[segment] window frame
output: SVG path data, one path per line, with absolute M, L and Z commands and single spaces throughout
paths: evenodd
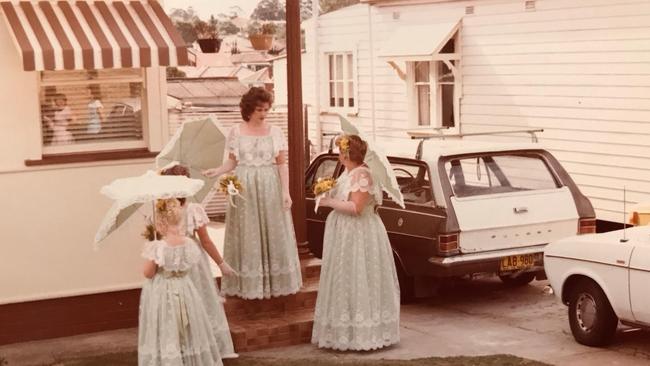
M 460 101 L 462 98 L 462 88 L 461 59 L 459 51 L 461 46 L 460 41 L 460 30 L 458 30 L 450 40 L 454 42 L 455 53 L 438 53 L 433 55 L 430 59 L 406 60 L 406 77 L 407 93 L 408 115 L 410 125 L 414 127 L 421 127 L 426 126 L 439 129 L 444 129 L 442 118 L 442 93 L 443 85 L 450 85 L 450 82 L 439 82 L 441 64 L 449 63 L 453 65 L 456 71 L 454 77 L 453 108 L 454 126 L 447 128 L 454 132 L 460 132 Z M 419 117 L 419 104 L 417 90 L 418 86 L 425 85 L 424 82 L 416 82 L 416 65 L 421 62 L 429 62 L 429 113 L 430 119 L 429 124 L 421 124 Z
M 325 75 L 321 81 L 321 109 L 331 113 L 350 114 L 354 114 L 358 113 L 359 107 L 359 92 L 358 69 L 358 59 L 357 46 L 355 45 L 339 49 L 329 48 L 325 48 L 321 50 L 321 75 Z M 330 80 L 330 63 L 329 65 L 330 56 L 334 56 L 334 63 L 336 63 L 336 55 L 341 55 L 343 58 L 343 72 L 341 81 L 343 82 L 344 106 L 330 106 L 330 83 L 334 82 L 338 82 L 338 79 Z M 353 90 L 352 97 L 354 101 L 354 106 L 349 106 L 350 93 L 348 88 L 351 82 Z M 348 65 L 348 55 L 351 56 L 351 65 Z M 347 77 L 349 69 L 352 71 L 351 78 Z
M 77 155 L 89 155 L 91 158 L 96 156 L 96 161 L 107 160 L 105 157 L 111 154 L 115 155 L 116 159 L 122 159 L 123 152 L 134 151 L 134 156 L 143 155 L 142 151 L 148 150 L 149 146 L 148 135 L 149 137 L 149 98 L 147 84 L 147 70 L 144 68 L 137 68 L 139 71 L 138 76 L 129 77 L 101 78 L 85 81 L 43 81 L 43 71 L 37 72 L 37 93 L 41 93 L 44 88 L 50 86 L 63 86 L 78 85 L 128 83 L 140 83 L 142 92 L 140 99 L 140 112 L 143 136 L 141 140 L 94 142 L 75 143 L 68 145 L 45 145 L 43 141 L 43 131 L 42 126 L 39 130 L 39 142 L 41 149 L 42 160 L 45 161 L 49 160 L 59 162 L 59 157 L 74 157 Z M 25 165 L 40 165 L 39 160 L 28 160 Z M 39 99 L 39 125 L 43 120 L 42 111 L 40 107 L 40 96 Z M 49 73 L 55 73 L 59 71 L 45 71 Z M 105 110 L 107 116 L 110 110 Z

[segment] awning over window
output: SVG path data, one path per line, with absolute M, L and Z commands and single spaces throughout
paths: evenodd
M 458 30 L 460 26 L 460 19 L 452 22 L 422 25 L 402 26 L 389 38 L 380 50 L 379 56 L 389 61 L 426 61 L 434 59 L 444 46 L 454 35 Z
M 22 57 L 24 71 L 120 68 L 187 65 L 188 61 L 186 45 L 157 1 L 61 1 L 56 2 L 50 1 L 6 1 L 0 2 L 6 22 Z

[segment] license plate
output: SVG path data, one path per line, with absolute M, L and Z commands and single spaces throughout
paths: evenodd
M 500 271 L 504 272 L 506 271 L 510 271 L 526 269 L 530 268 L 534 266 L 536 261 L 541 258 L 541 253 L 533 253 L 535 254 L 516 255 L 505 257 L 501 259 L 500 267 Z

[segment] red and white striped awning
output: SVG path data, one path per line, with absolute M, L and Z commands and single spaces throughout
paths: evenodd
M 0 2 L 6 22 L 21 54 L 24 70 L 59 70 L 125 68 L 188 65 L 187 49 L 185 43 L 158 2 L 154 0 L 114 1 L 44 1 L 6 1 Z

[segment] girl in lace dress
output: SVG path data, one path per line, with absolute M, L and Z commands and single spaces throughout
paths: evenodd
M 197 266 L 201 258 L 201 251 L 185 234 L 183 223 L 184 212 L 177 199 L 158 200 L 156 207 L 157 227 L 165 239 L 147 242 L 143 251 L 145 262 L 143 271 L 148 280 L 143 287 L 140 303 L 138 354 L 138 366 L 179 366 L 186 365 L 207 366 L 222 365 L 218 343 L 213 333 L 209 317 L 199 293 L 189 275 L 190 271 Z
M 217 248 L 208 235 L 207 225 L 210 221 L 203 207 L 197 203 L 187 203 L 185 199 L 178 199 L 185 212 L 186 233 L 193 241 L 201 251 L 201 257 L 199 263 L 191 269 L 189 275 L 200 294 L 209 317 L 213 332 L 217 341 L 222 358 L 233 358 L 238 356 L 235 352 L 223 304 L 224 300 L 220 295 L 218 287 L 210 269 L 208 255 L 218 265 L 224 277 L 238 275 L 223 259 Z M 189 170 L 181 165 L 174 165 L 161 171 L 161 175 L 180 175 L 190 177 Z
M 252 87 L 242 98 L 240 105 L 243 122 L 232 128 L 227 139 L 226 153 L 228 158 L 221 167 L 207 170 L 203 173 L 208 176 L 217 176 L 234 170 L 243 187 L 242 198 L 234 197 L 236 207 L 229 205 L 227 209 L 224 254 L 225 259 L 240 275 L 227 277 L 222 282 L 222 292 L 227 295 L 238 296 L 247 299 L 259 299 L 296 293 L 302 285 L 302 280 L 294 230 L 290 209 L 292 202 L 289 194 L 288 177 L 288 169 L 286 164 L 287 146 L 282 132 L 278 127 L 269 125 L 265 119 L 272 102 L 272 95 L 262 88 Z
M 367 143 L 355 135 L 343 136 L 336 141 L 340 150 L 339 159 L 346 168 L 328 197 L 321 198 L 320 205 L 333 208 L 326 221 L 323 244 L 322 266 L 311 342 L 319 347 L 340 350 L 373 350 L 399 342 L 399 287 L 391 248 L 386 230 L 374 207 L 381 204 L 382 194 L 381 188 L 374 183 L 370 171 L 363 163 L 367 147 Z

